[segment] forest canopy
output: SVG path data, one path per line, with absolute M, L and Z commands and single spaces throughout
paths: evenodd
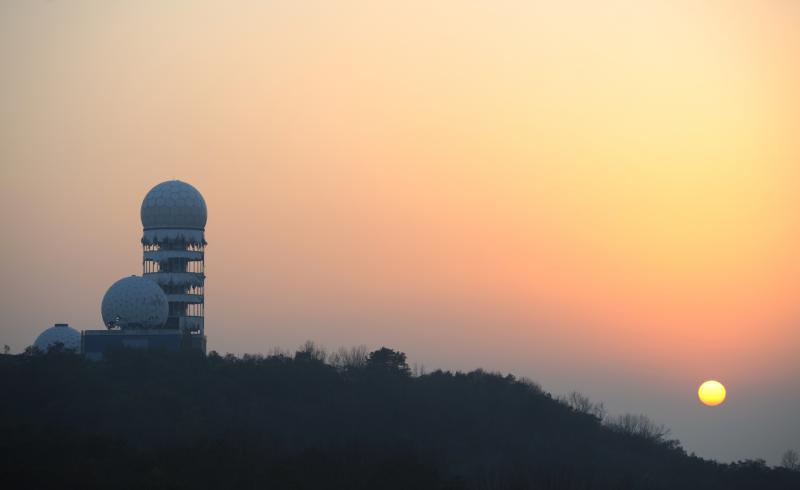
M 385 347 L 369 353 L 363 346 L 329 353 L 309 342 L 292 354 L 278 351 L 270 355 L 230 355 L 134 350 L 110 351 L 103 361 L 94 362 L 62 349 L 0 356 L 0 476 L 18 488 L 62 488 L 65 481 L 80 482 L 81 488 L 183 488 L 512 489 L 784 489 L 800 489 L 800 472 L 768 467 L 762 460 L 723 464 L 687 454 L 678 441 L 669 438 L 668 430 L 642 415 L 608 416 L 603 407 L 576 393 L 557 399 L 529 380 L 478 370 L 467 373 L 411 370 L 403 353 Z

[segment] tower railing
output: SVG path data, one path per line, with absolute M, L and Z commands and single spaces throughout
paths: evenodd
M 178 329 L 188 333 L 202 335 L 204 331 L 205 240 L 200 229 L 198 241 L 188 241 L 184 238 L 191 235 L 178 230 L 173 234 L 163 234 L 155 237 L 147 242 L 143 241 L 143 276 L 157 282 L 167 296 L 169 303 L 169 314 L 164 329 Z M 190 230 L 194 236 L 198 237 L 198 230 Z

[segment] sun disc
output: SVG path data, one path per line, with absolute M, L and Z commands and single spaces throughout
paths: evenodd
M 703 383 L 698 390 L 698 397 L 702 403 L 708 406 L 717 406 L 723 403 L 726 397 L 726 388 L 719 382 L 714 380 L 710 380 Z

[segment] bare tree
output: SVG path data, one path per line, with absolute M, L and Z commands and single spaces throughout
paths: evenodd
M 341 347 L 335 352 L 331 353 L 329 359 L 329 363 L 334 367 L 341 371 L 349 369 L 356 369 L 364 367 L 366 363 L 368 355 L 367 347 L 363 345 L 359 346 L 347 348 L 345 347 Z
M 606 410 L 602 402 L 595 403 L 590 400 L 588 396 L 582 394 L 574 390 L 565 397 L 560 397 L 559 400 L 577 412 L 591 415 L 602 421 L 606 416 Z
M 789 449 L 783 454 L 781 464 L 782 467 L 793 471 L 800 471 L 800 457 L 796 451 L 792 449 Z
M 317 346 L 313 341 L 308 340 L 295 352 L 295 360 L 311 360 L 324 363 L 327 358 L 327 351 L 322 347 Z
M 620 432 L 640 437 L 657 442 L 664 442 L 666 437 L 671 431 L 663 425 L 657 424 L 650 420 L 646 415 L 624 414 L 611 419 L 606 423 L 609 427 Z
M 291 358 L 291 354 L 289 350 L 282 348 L 278 346 L 273 346 L 268 352 L 268 357 L 287 358 Z
M 10 352 L 10 346 L 6 344 L 4 344 L 3 349 L 3 354 L 8 355 Z

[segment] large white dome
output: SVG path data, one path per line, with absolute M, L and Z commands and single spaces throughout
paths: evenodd
M 205 202 L 199 191 L 189 184 L 176 180 L 171 180 L 159 184 L 152 188 L 145 197 L 142 203 L 140 212 L 142 224 L 145 230 L 155 228 L 199 229 L 203 231 L 207 220 L 207 210 Z
M 135 276 L 131 276 L 122 279 L 113 284 L 103 297 L 101 311 L 104 324 L 108 327 L 133 328 L 153 328 L 162 326 L 167 320 L 169 309 L 166 295 L 156 283 L 146 278 Z
M 58 343 L 63 344 L 64 348 L 77 351 L 80 350 L 81 337 L 81 333 L 65 324 L 58 324 L 45 330 L 37 337 L 33 345 L 37 348 L 46 352 L 52 346 Z

